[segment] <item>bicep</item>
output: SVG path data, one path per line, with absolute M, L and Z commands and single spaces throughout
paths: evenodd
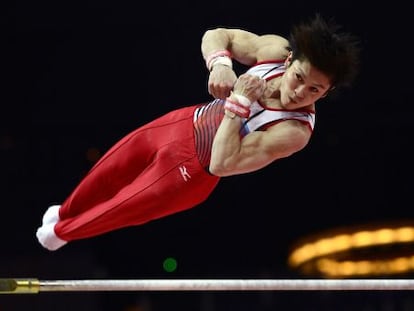
M 239 166 L 239 170 L 255 171 L 268 165 L 278 159 L 285 158 L 295 153 L 304 148 L 307 144 L 311 134 L 305 125 L 293 126 L 284 122 L 292 122 L 290 121 L 286 121 L 274 126 L 270 130 L 253 132 L 243 138 L 241 144 L 241 151 L 237 160 Z
M 229 35 L 231 39 L 231 50 L 234 59 L 243 64 L 248 65 L 252 65 L 257 62 L 262 60 L 277 59 L 284 59 L 287 55 L 287 48 L 289 44 L 288 40 L 281 36 L 270 34 L 262 35 L 258 35 L 248 31 L 237 29 L 229 29 Z

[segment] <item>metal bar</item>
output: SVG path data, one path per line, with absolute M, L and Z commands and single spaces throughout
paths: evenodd
M 145 279 L 137 280 L 129 279 L 119 280 L 114 279 L 70 280 L 49 280 L 27 279 L 0 279 L 0 293 L 14 293 L 18 294 L 25 293 L 54 292 L 83 291 L 359 291 L 368 290 L 372 291 L 377 290 L 414 290 L 414 280 L 408 279 L 168 279 L 164 280 L 160 279 Z

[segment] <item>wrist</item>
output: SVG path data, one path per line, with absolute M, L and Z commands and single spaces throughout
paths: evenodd
M 234 100 L 230 98 L 226 98 L 224 105 L 224 107 L 226 115 L 233 119 L 236 115 L 242 118 L 248 118 L 250 114 L 250 108 L 243 105 L 237 101 Z
M 226 50 L 219 50 L 208 55 L 205 60 L 206 62 L 206 66 L 209 71 L 213 71 L 212 70 L 215 65 L 223 65 L 228 67 L 232 69 L 232 56 L 230 51 Z
M 211 72 L 215 67 L 219 65 L 227 67 L 231 69 L 233 69 L 232 62 L 231 58 L 226 56 L 221 56 L 212 60 L 210 63 L 208 70 Z
M 236 100 L 237 102 L 246 107 L 250 108 L 250 107 L 252 103 L 249 98 L 243 95 L 235 93 L 232 93 L 232 95 Z

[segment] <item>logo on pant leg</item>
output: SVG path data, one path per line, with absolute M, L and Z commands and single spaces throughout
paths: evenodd
M 180 166 L 179 168 L 182 178 L 183 176 L 184 181 L 189 181 L 187 180 L 191 179 L 191 177 L 189 173 L 187 172 L 187 168 L 184 166 Z

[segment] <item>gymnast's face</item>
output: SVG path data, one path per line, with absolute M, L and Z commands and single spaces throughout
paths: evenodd
M 309 61 L 303 61 L 295 60 L 291 63 L 291 56 L 286 60 L 287 69 L 281 79 L 280 93 L 281 99 L 281 105 L 286 109 L 296 109 L 312 105 L 319 99 L 325 96 L 331 86 L 330 80 L 327 75 L 326 75 L 314 67 L 312 65 Z

